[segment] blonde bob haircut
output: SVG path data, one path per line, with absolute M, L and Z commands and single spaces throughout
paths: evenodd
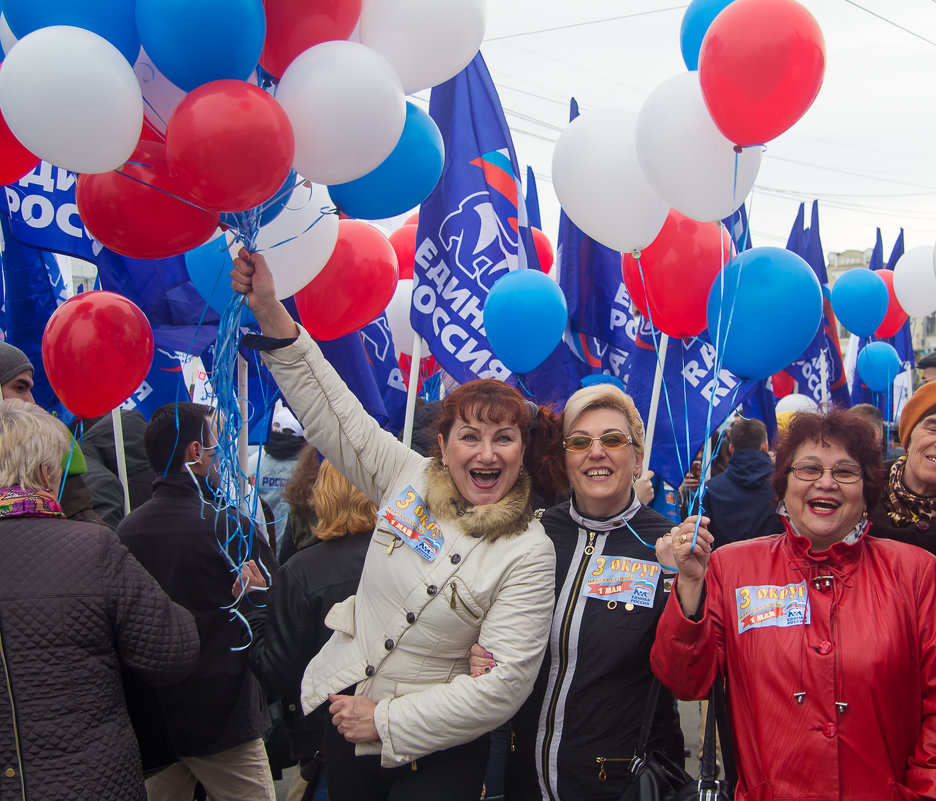
M 321 540 L 333 539 L 348 534 L 358 534 L 372 531 L 376 523 L 377 506 L 356 488 L 327 460 L 322 460 L 312 492 L 314 508 L 318 519 L 318 524 L 311 532 Z
M 65 425 L 39 406 L 17 399 L 8 399 L 0 402 L 0 487 L 16 486 L 31 490 L 46 490 L 57 492 L 63 473 L 63 457 L 71 448 L 72 438 Z M 42 471 L 44 466 L 48 474 L 48 482 L 43 478 Z
M 567 437 L 581 416 L 586 412 L 597 409 L 611 409 L 619 411 L 625 416 L 629 430 L 624 433 L 630 434 L 635 449 L 640 455 L 644 451 L 644 425 L 632 398 L 613 384 L 601 383 L 582 388 L 572 394 L 565 406 L 562 415 L 563 438 Z

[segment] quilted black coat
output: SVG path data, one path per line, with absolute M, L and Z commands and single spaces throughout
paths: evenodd
M 176 681 L 194 667 L 199 653 L 198 633 L 192 616 L 170 599 L 110 530 L 101 525 L 54 518 L 11 517 L 0 520 L 0 664 L 0 800 L 12 801 L 146 801 L 139 752 L 124 702 L 120 668 L 128 668 L 153 684 Z

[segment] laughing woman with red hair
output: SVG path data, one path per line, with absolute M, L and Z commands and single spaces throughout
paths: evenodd
M 680 572 L 660 624 L 651 657 L 652 669 L 679 698 L 705 698 L 720 671 L 730 687 L 729 707 L 736 738 L 739 776 L 736 801 L 917 799 L 936 798 L 936 561 L 921 549 L 872 536 L 866 510 L 875 504 L 884 478 L 874 429 L 853 412 L 836 409 L 826 414 L 796 414 L 778 448 L 774 480 L 785 531 L 775 535 L 727 545 L 713 552 L 693 545 L 693 527 L 685 523 L 656 543 L 659 562 L 677 566 Z M 700 530 L 700 542 L 711 541 L 708 533 Z

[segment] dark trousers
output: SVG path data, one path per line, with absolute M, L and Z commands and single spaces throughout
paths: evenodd
M 322 745 L 324 754 L 329 801 L 450 801 L 476 801 L 480 800 L 491 740 L 487 734 L 469 743 L 422 757 L 412 764 L 393 768 L 381 768 L 379 756 L 355 756 L 353 744 L 347 742 L 333 726 L 327 726 Z

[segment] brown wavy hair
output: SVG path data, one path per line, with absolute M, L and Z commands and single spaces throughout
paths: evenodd
M 302 450 L 296 465 L 283 491 L 283 498 L 289 505 L 295 513 L 306 519 L 310 518 L 314 513 L 313 490 L 319 471 L 319 455 L 316 449 L 310 445 L 306 445 Z
M 313 503 L 319 523 L 311 532 L 322 540 L 372 531 L 376 523 L 377 506 L 356 488 L 328 460 L 322 460 L 312 494 Z
M 823 445 L 836 444 L 844 448 L 861 468 L 863 479 L 863 493 L 866 509 L 870 511 L 879 499 L 885 475 L 875 428 L 863 414 L 849 410 L 836 408 L 824 413 L 799 412 L 793 416 L 784 434 L 779 438 L 775 458 L 775 470 L 772 480 L 772 485 L 778 498 L 783 499 L 786 494 L 789 472 L 795 453 L 803 443 L 818 442 Z

